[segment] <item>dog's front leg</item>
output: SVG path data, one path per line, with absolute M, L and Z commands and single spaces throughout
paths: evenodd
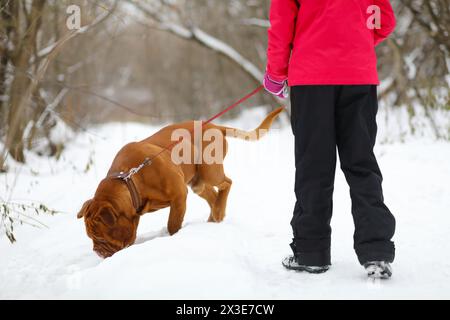
M 187 191 L 183 194 L 178 196 L 172 201 L 171 201 L 169 217 L 167 226 L 169 234 L 172 235 L 177 232 L 181 228 L 183 221 L 186 209 L 186 205 Z

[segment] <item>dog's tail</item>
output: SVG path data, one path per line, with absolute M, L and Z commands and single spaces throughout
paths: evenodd
M 270 112 L 267 116 L 263 121 L 257 128 L 252 131 L 246 131 L 234 128 L 216 125 L 217 128 L 222 131 L 223 134 L 227 136 L 245 140 L 250 141 L 255 141 L 261 138 L 267 133 L 271 126 L 273 122 L 277 117 L 284 109 L 284 107 L 280 107 Z

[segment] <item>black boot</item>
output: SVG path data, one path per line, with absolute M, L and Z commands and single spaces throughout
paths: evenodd
M 367 272 L 368 276 L 369 277 L 375 279 L 389 279 L 392 275 L 392 268 L 389 262 L 383 261 L 370 261 L 363 264 Z
M 299 263 L 298 259 L 293 255 L 289 255 L 283 259 L 282 264 L 284 267 L 290 270 L 301 271 L 305 271 L 309 273 L 316 273 L 314 274 L 322 273 L 326 272 L 329 268 L 330 267 L 329 265 L 319 266 L 309 266 Z

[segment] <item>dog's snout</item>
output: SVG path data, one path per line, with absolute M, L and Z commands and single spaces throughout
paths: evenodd
M 96 246 L 94 246 L 93 250 L 99 257 L 103 258 L 107 258 L 111 256 L 112 256 L 113 253 L 108 252 L 108 251 Z

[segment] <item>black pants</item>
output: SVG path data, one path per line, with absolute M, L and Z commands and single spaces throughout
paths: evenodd
M 336 146 L 338 150 L 342 169 L 349 185 L 352 204 L 352 213 L 355 225 L 354 240 L 354 247 L 360 263 L 376 260 L 393 261 L 395 251 L 392 239 L 395 229 L 395 219 L 384 203 L 382 189 L 382 176 L 373 151 L 377 133 L 376 116 L 378 107 L 377 98 L 377 87 L 373 85 L 333 86 L 295 86 L 291 88 L 291 121 L 295 139 L 295 158 L 296 170 L 295 193 L 297 199 L 291 224 L 294 236 L 291 248 L 301 263 L 312 266 L 330 265 L 330 248 L 332 205 L 336 160 Z

